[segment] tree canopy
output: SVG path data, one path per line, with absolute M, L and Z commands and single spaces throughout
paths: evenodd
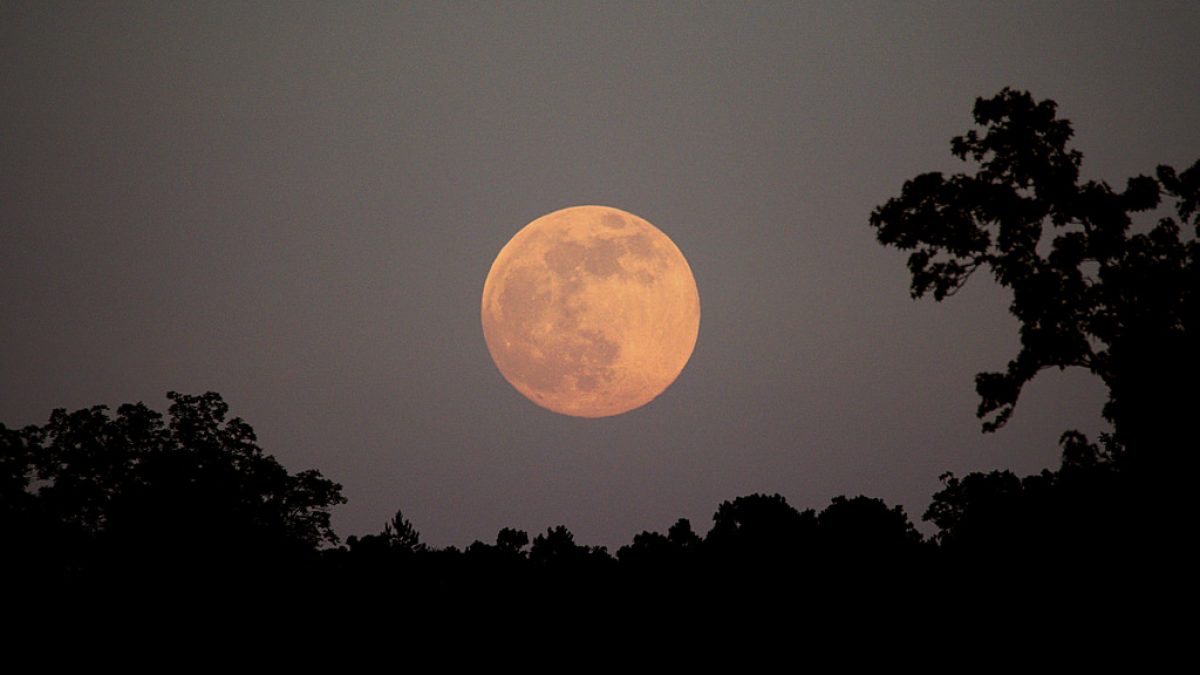
M 1081 153 L 1067 146 L 1073 132 L 1069 120 L 1057 118 L 1056 103 L 1007 88 L 990 98 L 975 101 L 974 118 L 979 127 L 951 140 L 952 154 L 977 166 L 974 173 L 924 173 L 906 182 L 899 196 L 874 209 L 869 220 L 882 244 L 909 251 L 912 296 L 931 294 L 938 302 L 955 294 L 977 270 L 984 269 L 1013 294 L 1009 310 L 1020 322 L 1020 350 L 1003 371 L 977 374 L 978 410 L 985 431 L 994 431 L 1009 421 L 1023 386 L 1045 368 L 1082 367 L 1101 378 L 1110 393 L 1103 414 L 1113 423 L 1118 441 L 1142 460 L 1162 458 L 1172 448 L 1198 447 L 1195 431 L 1186 429 L 1186 419 L 1199 407 L 1197 331 L 1200 271 L 1197 229 L 1200 225 L 1200 160 L 1181 173 L 1164 164 L 1152 176 L 1133 176 L 1120 191 L 1101 181 L 1080 181 Z M 1157 210 L 1165 197 L 1175 208 L 1152 224 L 1135 227 L 1133 215 Z
M 87 569 L 124 565 L 136 557 L 139 567 L 154 561 L 164 571 L 174 565 L 228 567 L 248 558 L 288 557 L 338 542 L 330 524 L 330 508 L 344 502 L 339 486 L 313 469 L 292 474 L 258 446 L 253 429 L 240 418 L 228 418 L 228 406 L 216 392 L 195 396 L 170 392 L 169 420 L 141 403 L 121 405 L 113 417 L 105 405 L 76 411 L 54 410 L 47 425 L 14 430 L 0 426 L 0 455 L 3 471 L 2 520 L 11 549 L 36 569 L 47 560 L 54 563 L 38 573 L 51 574 L 61 567 Z

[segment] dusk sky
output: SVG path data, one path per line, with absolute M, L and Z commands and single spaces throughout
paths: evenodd
M 378 532 L 398 508 L 437 547 L 492 540 L 502 526 L 538 533 L 564 523 L 581 543 L 616 547 L 686 516 L 703 535 L 719 502 L 752 493 L 781 493 L 796 508 L 824 508 L 833 496 L 863 494 L 901 505 L 918 525 L 942 474 L 1007 468 L 1021 475 L 1057 467 L 1062 431 L 1103 432 L 1104 386 L 1084 371 L 1045 371 L 1024 391 L 1011 422 L 996 434 L 981 434 L 974 375 L 1003 368 L 1019 347 L 1006 293 L 982 274 L 945 303 L 911 300 L 905 253 L 878 245 L 867 216 L 921 171 L 972 171 L 949 154 L 950 138 L 971 128 L 973 100 L 1011 86 L 1054 101 L 1073 124 L 1085 176 L 1118 185 L 1161 164 L 1187 168 L 1200 156 L 1200 3 L 1035 2 L 1031 3 L 653 3 L 39 2 L 0 3 L 0 423 L 44 425 L 51 411 L 141 401 L 165 413 L 167 392 L 217 391 L 257 431 L 261 446 L 292 472 L 314 467 L 344 487 L 333 525 L 341 536 Z M 521 227 L 545 213 L 580 204 L 603 204 L 635 213 L 665 232 L 686 256 L 698 285 L 702 312 L 696 351 L 674 385 L 642 409 L 603 419 L 568 418 L 532 404 L 505 381 L 489 356 L 479 319 L 484 279 L 497 253 Z

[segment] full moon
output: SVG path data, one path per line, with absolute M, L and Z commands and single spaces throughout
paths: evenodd
M 697 339 L 700 316 L 699 294 L 691 270 L 682 253 L 665 234 L 637 215 L 604 206 L 577 206 L 549 213 L 524 226 L 500 251 L 485 281 L 482 300 L 482 327 L 491 356 L 505 379 L 524 396 L 540 406 L 565 415 L 594 418 L 616 415 L 641 407 L 661 394 L 674 382 L 690 358 Z

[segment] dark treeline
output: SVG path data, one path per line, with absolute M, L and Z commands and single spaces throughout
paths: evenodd
M 505 594 L 576 587 L 600 594 L 624 587 L 651 587 L 662 593 L 683 592 L 694 584 L 805 585 L 813 595 L 853 577 L 857 591 L 930 592 L 931 585 L 982 574 L 994 581 L 1031 581 L 1053 569 L 1085 574 L 1100 559 L 1108 565 L 1147 553 L 1141 493 L 1112 438 L 1100 446 L 1073 432 L 1064 435 L 1062 467 L 1023 479 L 1005 471 L 942 477 L 944 484 L 923 516 L 938 528 L 933 538 L 922 537 L 902 508 L 865 496 L 835 498 L 821 510 L 795 508 L 779 495 L 752 494 L 721 503 L 705 530 L 682 518 L 661 532 L 643 532 L 615 551 L 580 543 L 562 524 L 534 534 L 511 528 L 500 529 L 494 541 L 439 548 L 424 544 L 417 528 L 398 511 L 377 533 L 340 539 L 330 528 L 330 510 L 345 501 L 339 486 L 312 470 L 291 474 L 257 445 L 251 427 L 229 413 L 219 394 L 171 395 L 167 417 L 141 404 L 120 406 L 113 416 L 103 405 L 74 412 L 55 411 L 47 425 L 15 430 L 0 426 L 0 530 L 3 534 L 5 575 L 20 587 L 88 592 L 169 590 L 200 595 L 229 590 L 264 592 L 303 587 L 337 590 L 349 598 L 384 593 L 403 577 L 407 597 L 496 591 Z
M 919 175 L 869 217 L 881 243 L 908 251 L 913 297 L 950 298 L 977 271 L 984 270 L 1013 295 L 1010 309 L 1020 322 L 1020 351 L 1001 372 L 981 373 L 976 380 L 984 432 L 996 432 L 1013 414 L 1023 386 L 1045 368 L 1084 367 L 1107 386 L 1109 398 L 1102 412 L 1114 431 L 1094 441 L 1072 430 L 1061 435 L 1061 466 L 1022 478 L 1007 471 L 944 476 L 923 516 L 937 531 L 923 538 L 902 509 L 865 496 L 839 497 L 820 509 L 798 509 L 778 495 L 749 494 L 718 505 L 710 523 L 697 526 L 681 518 L 661 532 L 643 532 L 615 551 L 581 544 L 564 525 L 533 533 L 510 528 L 464 547 L 429 547 L 399 510 L 377 533 L 340 539 L 330 528 L 330 511 L 344 500 L 339 486 L 313 470 L 292 474 L 258 446 L 250 425 L 230 416 L 220 395 L 171 395 L 166 417 L 142 404 L 54 412 L 46 425 L 12 429 L 0 425 L 0 571 L 16 592 L 117 593 L 227 594 L 315 591 L 305 596 L 413 601 L 466 593 L 513 603 L 518 598 L 587 598 L 610 606 L 625 593 L 686 603 L 722 592 L 727 598 L 936 597 L 946 618 L 958 603 L 999 608 L 1072 596 L 1108 603 L 1119 590 L 1140 597 L 1169 597 L 1190 567 L 1196 453 L 1200 442 L 1193 416 L 1200 408 L 1199 300 L 1200 162 L 1181 172 L 1160 165 L 1153 176 L 1132 177 L 1123 191 L 1097 181 L 1079 182 L 1080 153 L 1066 147 L 1072 131 L 1050 102 L 1007 89 L 975 104 L 976 129 L 951 141 L 952 153 L 977 167 L 973 174 Z M 1156 223 L 1134 228 L 1133 215 L 1160 209 Z

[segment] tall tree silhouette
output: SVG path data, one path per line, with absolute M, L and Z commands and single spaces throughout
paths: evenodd
M 1200 444 L 1191 416 L 1200 406 L 1200 340 L 1197 336 L 1200 269 L 1196 230 L 1200 225 L 1200 160 L 1182 173 L 1160 165 L 1154 178 L 1142 175 L 1129 179 L 1123 191 L 1098 181 L 1079 181 L 1081 154 L 1066 145 L 1073 133 L 1069 122 L 1056 116 L 1056 103 L 1006 88 L 994 97 L 975 101 L 974 119 L 983 128 L 952 139 L 951 150 L 956 157 L 977 164 L 974 174 L 924 173 L 905 183 L 900 196 L 875 209 L 869 218 L 880 243 L 911 251 L 908 261 L 914 298 L 931 293 L 939 301 L 956 293 L 977 270 L 984 269 L 1013 294 L 1010 309 L 1020 322 L 1020 350 L 1003 371 L 980 373 L 975 380 L 984 431 L 995 431 L 1011 417 L 1023 386 L 1044 368 L 1084 367 L 1103 380 L 1110 395 L 1102 413 L 1114 424 L 1117 439 L 1129 452 L 1132 461 L 1162 469 L 1191 454 Z M 1164 195 L 1174 201 L 1174 211 L 1140 233 L 1132 233 L 1132 215 L 1158 208 Z
M 420 534 L 413 525 L 403 514 L 401 510 L 397 510 L 396 515 L 385 525 L 383 536 L 390 547 L 408 552 L 418 552 L 424 550 L 425 546 L 420 541 Z

